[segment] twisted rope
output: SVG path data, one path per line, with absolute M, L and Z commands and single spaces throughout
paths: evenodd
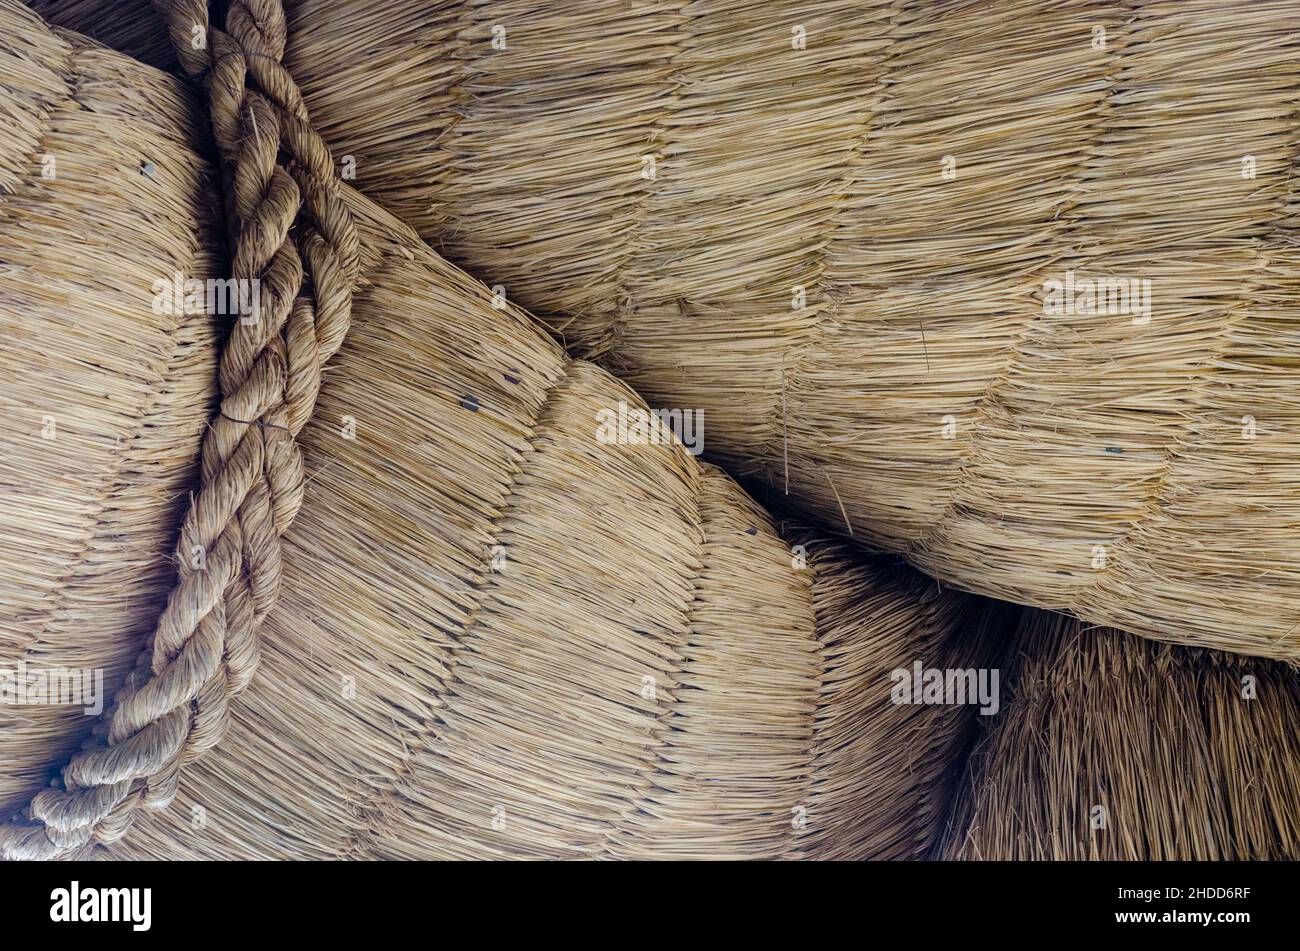
M 11 859 L 53 859 L 93 842 L 114 842 L 126 832 L 138 807 L 163 808 L 174 798 L 183 766 L 220 742 L 229 725 L 229 702 L 250 683 L 259 661 L 258 628 L 278 597 L 281 578 L 280 540 L 302 504 L 304 465 L 295 438 L 313 413 L 324 363 L 337 351 L 348 329 L 358 268 L 358 245 L 353 218 L 341 200 L 330 151 L 312 128 L 296 83 L 281 63 L 288 33 L 280 0 L 231 0 L 224 31 L 209 25 L 207 3 L 200 0 L 157 0 L 186 73 L 207 86 L 215 139 L 223 161 L 232 235 L 232 277 L 261 283 L 259 313 L 235 322 L 220 361 L 221 406 L 202 442 L 200 487 L 182 524 L 176 551 L 177 579 L 153 637 L 113 701 L 55 783 L 35 796 L 23 815 L 0 827 L 0 856 Z

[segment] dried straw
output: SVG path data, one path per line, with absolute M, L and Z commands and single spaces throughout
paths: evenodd
M 1027 611 L 1020 632 L 1021 666 L 1013 695 L 972 756 L 941 855 L 963 859 L 1100 859 L 1123 860 L 1300 858 L 1300 691 L 1294 669 L 1278 662 L 1149 642 L 1114 631 L 1090 629 L 1074 620 L 1044 612 Z
M 102 0 L 27 0 L 27 6 L 39 14 L 47 23 L 83 33 L 110 48 L 126 54 L 138 61 L 168 71 L 178 70 L 179 66 L 168 32 L 166 21 L 155 12 L 149 0 L 112 0 L 111 4 Z
M 861 556 L 813 532 L 782 530 L 808 547 L 810 572 L 789 573 L 789 550 L 728 479 L 704 469 L 702 562 L 692 580 L 646 570 L 647 555 L 617 543 L 602 549 L 608 571 L 636 583 L 539 588 L 539 572 L 570 573 L 593 553 L 531 537 L 552 523 L 520 512 L 505 515 L 510 561 L 482 587 L 476 618 L 452 640 L 426 620 L 449 596 L 423 578 L 419 536 L 434 520 L 422 515 L 409 529 L 416 554 L 384 544 L 394 533 L 351 511 L 360 498 L 375 506 L 391 476 L 345 486 L 326 471 L 301 515 L 302 547 L 344 546 L 353 554 L 316 581 L 318 558 L 289 549 L 292 576 L 284 608 L 272 616 L 263 668 L 237 712 L 230 740 L 194 768 L 171 811 L 146 815 L 107 855 L 124 858 L 918 858 L 930 853 L 974 727 L 970 708 L 892 705 L 886 671 L 917 658 L 938 664 L 973 662 L 969 620 L 977 606 L 905 569 Z M 378 438 L 404 438 L 402 421 L 383 412 L 366 423 Z M 621 627 L 603 618 L 634 594 L 641 604 Z M 551 470 L 543 456 L 562 447 L 548 438 L 524 469 Z M 618 505 L 586 533 L 610 533 L 625 511 Z M 576 517 L 597 500 L 583 496 L 555 516 Z M 353 615 L 365 616 L 363 638 L 344 626 Z M 385 579 L 382 591 L 367 591 L 359 578 Z M 527 489 L 508 508 L 532 507 Z M 430 490 L 411 479 L 415 504 Z M 391 465 L 426 465 L 401 453 Z M 645 676 L 655 677 L 652 701 L 643 693 Z M 679 604 L 664 612 L 666 594 Z
M 203 279 L 221 274 L 219 201 L 211 185 L 206 128 L 187 96 L 169 78 L 71 34 L 55 34 L 17 3 L 2 3 L 0 15 L 0 218 L 0 366 L 5 367 L 0 414 L 0 666 L 13 671 L 20 664 L 102 668 L 110 697 L 152 625 L 174 574 L 169 548 L 192 480 L 199 442 L 212 410 L 218 327 L 208 316 L 153 312 L 153 282 L 176 274 Z M 0 705 L 4 769 L 0 771 L 0 803 L 12 805 L 40 787 L 51 765 L 68 757 L 92 726 L 78 707 Z
M 176 577 L 150 641 L 87 742 L 63 767 L 61 780 L 36 795 L 21 815 L 0 826 L 0 856 L 45 860 L 99 841 L 114 841 L 126 832 L 138 807 L 164 808 L 172 800 L 182 767 L 219 743 L 229 725 L 229 704 L 252 680 L 260 655 L 258 629 L 279 596 L 282 561 L 279 541 L 301 506 L 304 481 L 302 454 L 294 439 L 314 410 L 322 370 L 346 337 L 359 262 L 352 214 L 342 202 L 332 156 L 313 129 L 292 77 L 281 65 L 287 28 L 279 2 L 232 1 L 222 27 L 209 26 L 206 0 L 166 2 L 170 34 L 187 72 L 209 92 L 215 143 L 222 159 L 230 215 L 232 284 L 262 284 L 261 303 L 248 305 L 249 317 L 231 322 L 219 364 L 220 409 L 202 439 L 198 483 L 176 541 Z
M 977 602 L 799 527 L 778 529 L 725 475 L 694 460 L 679 443 L 612 445 L 596 440 L 596 410 L 622 402 L 645 410 L 637 395 L 592 364 L 568 359 L 522 310 L 494 307 L 492 293 L 438 257 L 399 221 L 353 192 L 345 194 L 361 235 L 361 279 L 348 340 L 327 373 L 315 415 L 301 436 L 310 475 L 303 509 L 284 540 L 284 594 L 264 625 L 262 666 L 221 744 L 181 773 L 177 804 L 141 817 L 109 855 L 225 857 L 428 856 L 918 856 L 930 850 L 973 725 L 969 708 L 894 706 L 886 672 L 914 661 L 960 664 L 999 641 L 994 624 L 960 636 Z M 44 268 L 12 273 L 0 301 L 9 339 L 31 339 L 18 305 L 67 285 L 67 296 L 38 310 L 61 334 L 44 342 L 60 376 L 29 349 L 2 354 L 35 406 L 55 392 L 97 394 L 69 407 L 77 425 L 101 441 L 144 403 L 162 431 L 130 442 L 153 451 L 141 460 L 89 457 L 90 472 L 112 471 L 114 506 L 58 502 L 79 449 L 19 454 L 43 533 L 89 538 L 64 559 L 62 576 L 99 583 L 88 602 L 6 648 L 5 662 L 123 667 L 138 654 L 170 580 L 166 552 L 176 489 L 186 483 L 201 418 L 215 392 L 215 341 L 206 317 L 174 329 L 151 314 L 149 287 L 178 260 L 207 276 L 221 271 L 215 209 L 202 207 L 212 170 L 179 144 L 152 158 L 159 173 L 189 184 L 170 197 L 187 242 L 160 231 L 158 206 L 121 188 L 133 149 L 161 146 L 169 109 L 198 114 L 180 86 L 112 54 L 53 37 L 12 0 L 0 0 L 3 53 L 0 96 L 32 117 L 26 140 L 6 128 L 0 147 L 15 178 L 6 195 L 16 234 L 50 233 Z M 0 758 L 9 764 L 0 809 L 18 809 L 90 725 L 23 707 L 28 729 L 0 732 Z M 76 136 L 64 146 L 78 175 L 42 185 L 30 156 L 62 126 L 63 112 Z M 2 602 L 64 595 L 54 571 L 34 596 L 31 564 L 0 560 Z M 95 91 L 95 111 L 74 97 L 54 111 L 29 90 L 41 54 L 62 64 L 46 82 Z M 103 327 L 77 335 L 96 293 L 111 297 L 112 316 L 140 339 L 106 347 Z M 132 252 L 114 259 L 80 223 L 102 220 Z M 15 552 L 25 513 L 5 506 L 0 534 Z M 79 268 L 105 267 L 114 285 L 81 288 Z M 17 629 L 27 615 L 5 609 L 5 630 Z M 150 588 L 135 579 L 151 563 L 160 568 Z M 116 523 L 119 507 L 151 531 Z
M 968 589 L 1065 611 L 1152 637 L 1280 658 L 1300 658 L 1300 447 L 1298 198 L 1293 170 L 1300 112 L 1300 11 L 1292 0 L 1109 3 L 1090 0 L 912 3 L 817 0 L 792 8 L 749 0 L 582 6 L 526 0 L 404 0 L 375 4 L 295 0 L 288 60 L 334 153 L 356 158 L 356 185 L 405 218 L 453 259 L 548 320 L 575 352 L 599 356 L 656 405 L 704 409 L 712 458 L 784 489 L 818 519 Z M 1152 281 L 1152 321 L 1135 326 L 1130 316 L 1047 316 L 1042 285 L 1069 272 Z

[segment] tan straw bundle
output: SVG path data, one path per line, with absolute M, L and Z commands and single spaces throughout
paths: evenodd
M 764 480 L 828 526 L 895 553 L 960 587 L 1045 607 L 1160 639 L 1280 658 L 1300 658 L 1300 261 L 1295 163 L 1300 111 L 1300 8 L 1291 0 L 1106 3 L 1083 0 L 889 2 L 574 4 L 555 1 L 396 0 L 374 5 L 293 0 L 287 59 L 335 156 L 351 156 L 356 186 L 401 216 L 452 259 L 549 321 L 575 353 L 598 356 L 655 405 L 704 410 L 711 457 Z
M 108 693 L 127 684 L 100 720 L 35 705 L 0 707 L 0 807 L 16 818 L 0 830 L 0 854 L 243 857 L 476 856 L 911 857 L 930 852 L 973 726 L 971 708 L 894 704 L 888 674 L 917 660 L 942 666 L 982 665 L 1001 635 L 978 601 L 798 526 L 777 527 L 732 481 L 669 437 L 611 442 L 598 439 L 598 411 L 617 405 L 644 413 L 645 402 L 601 369 L 567 357 L 530 317 L 436 256 L 409 228 L 354 192 L 326 182 L 290 78 L 274 64 L 275 4 L 235 5 L 207 68 L 235 238 L 232 273 L 261 276 L 261 303 L 252 320 L 202 312 L 161 319 L 153 307 L 175 272 L 203 280 L 231 273 L 215 252 L 221 221 L 194 102 L 181 84 L 70 34 L 54 34 L 14 0 L 0 1 L 0 104 L 17 119 L 0 133 L 7 243 L 0 306 L 13 450 L 0 459 L 0 481 L 24 487 L 26 503 L 0 506 L 4 666 L 105 669 Z M 203 436 L 201 471 L 179 539 L 173 532 Z M 346 293 L 345 336 L 328 331 L 332 288 Z M 55 415 L 57 433 L 42 442 L 37 420 Z M 43 178 L 40 156 L 50 154 L 59 174 Z M 218 367 L 218 329 L 231 328 Z
M 971 757 L 942 857 L 968 859 L 1234 860 L 1300 858 L 1300 689 L 1294 670 L 1278 662 L 1149 642 L 1114 631 L 1088 629 L 1078 621 L 1039 611 L 1027 611 L 1019 631 L 1020 670 L 1003 710 Z
M 219 330 L 214 320 L 154 309 L 154 280 L 172 286 L 175 274 L 206 279 L 222 272 L 220 204 L 205 155 L 206 128 L 185 92 L 161 74 L 70 34 L 54 35 L 32 15 L 13 3 L 0 6 L 0 216 L 0 362 L 4 380 L 0 399 L 0 666 L 15 673 L 20 662 L 102 670 L 109 687 L 119 682 L 154 623 L 175 571 L 166 558 L 192 483 L 199 445 L 213 408 Z M 0 705 L 0 803 L 10 805 L 56 762 L 66 759 L 90 726 L 79 705 Z
M 693 581 L 678 563 L 663 569 L 661 548 L 641 552 L 605 538 L 631 502 L 567 530 L 584 538 L 552 554 L 550 534 L 610 496 L 607 476 L 549 517 L 539 507 L 539 491 L 555 475 L 561 448 L 553 434 L 532 457 L 498 535 L 511 554 L 497 576 L 480 560 L 476 618 L 451 638 L 429 624 L 431 615 L 461 612 L 419 559 L 420 536 L 437 530 L 434 518 L 418 517 L 391 546 L 392 527 L 354 511 L 359 497 L 377 506 L 389 481 L 379 472 L 356 484 L 341 464 L 314 481 L 288 545 L 285 599 L 267 623 L 262 670 L 237 707 L 228 740 L 188 772 L 171 809 L 146 815 L 106 854 L 124 858 L 920 858 L 935 846 L 976 718 L 968 707 L 894 706 L 887 671 L 917 658 L 940 665 L 976 664 L 993 646 L 971 622 L 972 605 L 906 570 L 867 561 L 813 534 L 790 535 L 809 545 L 808 572 L 788 572 L 789 551 L 728 480 L 709 469 L 702 474 L 702 563 Z M 387 353 L 360 339 L 342 351 L 339 378 Z M 382 412 L 369 420 L 377 438 L 404 439 L 403 418 Z M 333 546 L 359 552 L 321 572 L 319 552 Z M 600 561 L 612 577 L 576 592 L 576 579 L 598 577 L 589 560 Z M 424 382 L 403 372 L 393 386 L 418 395 Z M 424 459 L 399 452 L 387 465 L 420 468 Z M 435 491 L 411 479 L 412 503 Z M 660 480 L 669 458 L 648 472 Z M 646 489 L 629 479 L 634 500 Z M 327 387 L 322 412 L 335 408 Z M 376 591 L 361 583 L 384 578 Z

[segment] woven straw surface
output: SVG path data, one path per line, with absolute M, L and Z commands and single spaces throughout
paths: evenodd
M 93 38 L 112 49 L 125 53 L 137 61 L 169 71 L 178 69 L 177 59 L 169 38 L 165 19 L 153 9 L 149 0 L 27 0 L 27 6 L 39 14 L 47 23 L 68 28 Z
M 828 524 L 972 590 L 1060 610 L 1157 638 L 1277 657 L 1300 657 L 1300 403 L 1296 156 L 1300 125 L 1300 11 L 1293 2 L 881 2 L 596 4 L 406 0 L 367 5 L 301 0 L 287 4 L 293 24 L 288 60 L 335 155 L 356 158 L 356 185 L 398 213 L 451 258 L 548 320 L 575 353 L 599 356 L 655 405 L 704 409 L 712 458 L 770 483 Z M 1067 274 L 1151 281 L 1151 322 L 1136 326 L 1129 315 L 1045 315 L 1043 284 Z
M 633 391 L 590 363 L 572 360 L 520 309 L 494 307 L 492 293 L 438 257 L 406 226 L 354 192 L 347 196 L 362 235 L 362 277 L 347 342 L 331 364 L 314 417 L 301 436 L 311 474 L 306 503 L 285 539 L 285 589 L 263 632 L 262 666 L 221 745 L 183 771 L 178 803 L 141 818 L 111 854 L 224 857 L 427 856 L 918 856 L 930 851 L 973 726 L 969 708 L 893 705 L 886 673 L 917 660 L 966 664 L 1001 637 L 975 600 L 799 527 L 778 528 L 725 474 L 692 458 L 680 444 L 623 445 L 598 442 L 596 410 L 622 402 L 645 408 Z M 12 180 L 5 211 L 34 254 L 42 228 L 59 237 L 40 268 L 6 270 L 0 313 L 14 326 L 2 357 L 24 396 L 23 413 L 54 405 L 81 441 L 46 446 L 24 425 L 15 476 L 32 496 L 24 507 L 0 507 L 6 553 L 0 571 L 8 662 L 121 669 L 137 656 L 169 577 L 166 548 L 215 385 L 216 343 L 208 317 L 162 324 L 151 312 L 151 283 L 175 270 L 220 274 L 207 164 L 175 139 L 203 142 L 189 125 L 198 110 L 178 83 L 77 39 L 54 37 L 12 0 L 0 0 L 4 104 L 31 117 L 0 136 Z M 20 808 L 89 729 L 90 718 L 6 706 L 0 813 Z M 63 556 L 44 576 L 31 566 L 32 530 Z M 54 329 L 36 341 L 23 306 L 34 297 Z M 57 144 L 60 176 L 40 182 L 37 155 Z M 114 452 L 114 435 L 142 430 Z
M 942 856 L 966 859 L 1105 859 L 1120 860 L 1300 858 L 1300 690 L 1294 671 L 1282 663 L 1212 651 L 1157 644 L 1110 630 L 1089 629 L 1077 621 L 1044 612 L 1027 611 L 1019 632 L 1020 668 L 1012 694 L 971 758 Z
M 342 500 L 324 475 L 289 550 L 292 584 L 266 635 L 272 646 L 225 743 L 190 771 L 171 810 L 146 815 L 108 855 L 135 858 L 771 857 L 910 858 L 926 856 L 935 843 L 973 726 L 970 708 L 891 705 L 887 670 L 912 658 L 957 663 L 992 645 L 970 637 L 969 606 L 906 569 L 869 561 L 816 535 L 795 535 L 810 544 L 810 572 L 797 579 L 784 569 L 788 551 L 724 476 L 704 470 L 702 564 L 694 578 L 646 576 L 636 588 L 648 603 L 624 627 L 592 615 L 627 596 L 604 589 L 552 590 L 544 604 L 533 579 L 540 571 L 564 571 L 591 552 L 526 553 L 469 599 L 476 617 L 450 637 L 427 621 L 431 608 L 458 614 L 440 588 L 421 581 L 419 559 L 377 547 L 312 583 L 318 561 L 300 547 L 353 542 L 374 529 L 321 514 L 325 499 Z M 402 598 L 386 597 L 386 618 L 365 621 L 365 638 L 339 632 L 362 597 L 356 566 L 402 585 Z M 610 569 L 645 570 L 635 551 L 611 544 L 604 559 Z M 734 569 L 741 562 L 761 565 L 762 587 Z M 689 585 L 693 601 L 654 614 Z M 528 530 L 509 511 L 502 524 L 511 535 Z M 346 699 L 340 679 L 356 676 L 356 697 Z M 645 676 L 655 676 L 656 699 L 642 696 Z M 510 508 L 528 505 L 526 488 Z
M 110 691 L 135 657 L 129 646 L 148 635 L 172 576 L 168 551 L 191 479 L 199 441 L 210 414 L 217 341 L 213 319 L 153 313 L 153 281 L 180 272 L 200 279 L 220 274 L 217 202 L 201 147 L 207 136 L 190 103 L 165 76 L 69 34 L 57 36 L 16 3 L 0 5 L 0 262 L 0 561 L 0 666 L 12 671 L 21 663 L 103 668 Z M 76 706 L 0 706 L 0 803 L 9 805 L 55 762 L 66 758 L 91 725 Z

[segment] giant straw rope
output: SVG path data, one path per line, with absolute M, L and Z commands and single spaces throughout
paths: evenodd
M 9 858 L 50 858 L 96 840 L 109 842 L 123 835 L 137 806 L 163 807 L 174 797 L 182 766 L 218 743 L 229 725 L 229 702 L 249 684 L 258 664 L 257 629 L 278 598 L 281 575 L 280 540 L 302 505 L 303 461 L 294 439 L 313 412 L 323 366 L 338 349 L 348 329 L 359 248 L 351 214 L 339 199 L 332 157 L 310 125 L 296 84 L 281 64 L 287 29 L 279 0 L 237 0 L 229 7 L 225 31 L 208 25 L 207 4 L 185 1 L 164 10 L 186 71 L 208 87 L 216 144 L 227 166 L 233 228 L 232 275 L 238 281 L 260 281 L 260 311 L 234 323 L 220 362 L 221 407 L 202 443 L 202 484 L 183 523 L 176 551 L 177 580 L 152 641 L 91 738 L 62 771 L 62 781 L 33 798 L 27 819 L 0 826 L 0 847 Z

